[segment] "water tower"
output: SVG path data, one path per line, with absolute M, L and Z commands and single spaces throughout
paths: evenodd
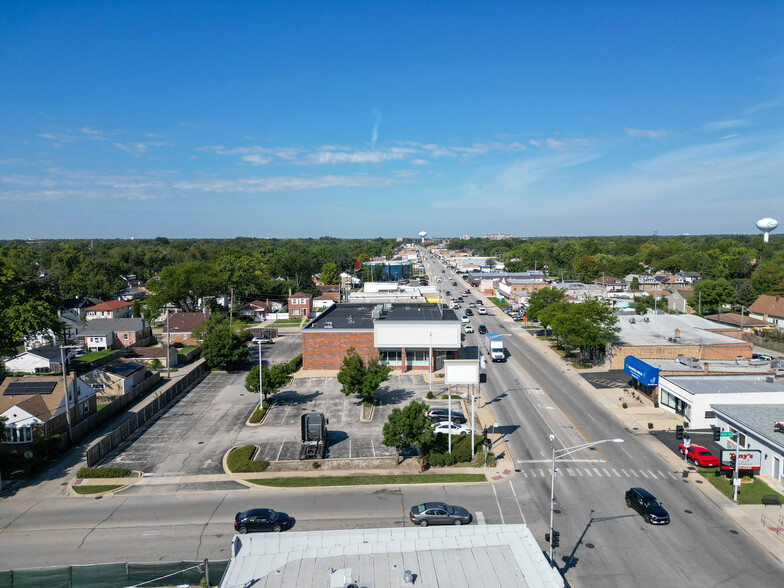
M 424 243 L 424 241 L 427 234 L 427 231 L 420 231 L 419 234 L 422 240 L 423 245 Z M 768 220 L 770 220 L 769 218 Z
M 769 236 L 770 232 L 776 229 L 778 225 L 777 221 L 771 218 L 764 218 L 756 222 L 757 229 L 763 232 L 764 236 L 764 243 L 769 243 Z

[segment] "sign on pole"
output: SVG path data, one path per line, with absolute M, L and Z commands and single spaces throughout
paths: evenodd
M 740 470 L 761 470 L 761 450 L 742 450 L 737 452 L 737 468 Z M 721 469 L 725 470 L 729 470 L 733 469 L 731 462 L 731 458 L 736 455 L 736 450 L 722 450 L 720 459 Z

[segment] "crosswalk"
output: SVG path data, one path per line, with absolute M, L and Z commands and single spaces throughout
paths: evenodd
M 681 474 L 676 472 L 669 471 L 622 468 L 594 467 L 568 467 L 558 466 L 557 471 L 557 475 L 574 478 L 582 477 L 585 478 L 641 478 L 651 480 L 677 480 L 681 479 Z M 549 468 L 529 468 L 520 470 L 520 475 L 525 478 L 543 478 L 551 476 Z

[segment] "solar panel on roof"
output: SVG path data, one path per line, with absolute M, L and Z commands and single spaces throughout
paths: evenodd
M 14 382 L 10 383 L 4 392 L 4 395 L 28 395 L 51 394 L 56 386 L 56 382 L 46 381 L 48 382 Z
M 140 369 L 144 367 L 136 363 L 131 362 L 122 364 L 106 366 L 104 369 L 105 371 L 116 374 L 122 376 L 127 376 Z

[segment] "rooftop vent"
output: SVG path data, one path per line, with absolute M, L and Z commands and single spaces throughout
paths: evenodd
M 330 321 L 328 321 L 324 323 L 324 327 L 325 329 L 329 329 L 333 328 L 333 323 Z

